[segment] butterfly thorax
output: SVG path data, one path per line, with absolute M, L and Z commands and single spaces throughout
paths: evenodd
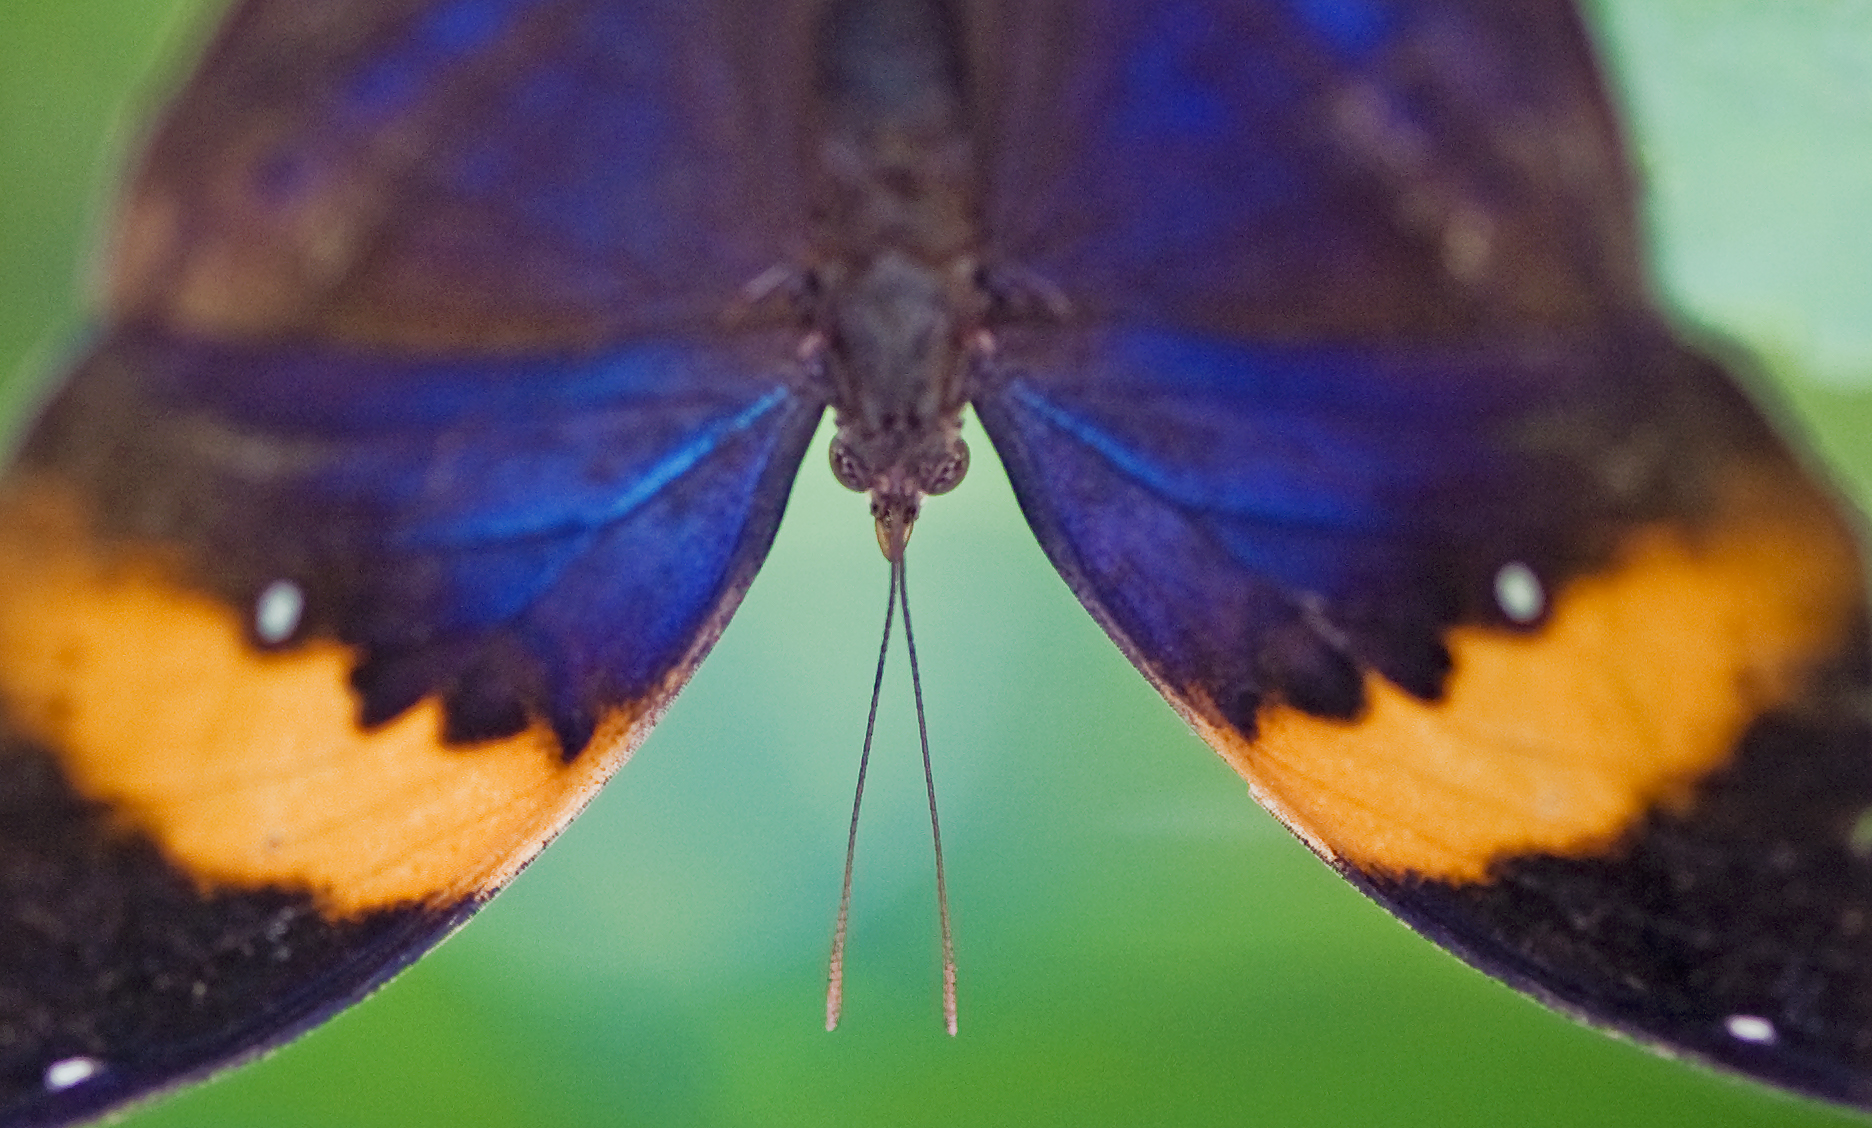
M 838 430 L 830 452 L 834 474 L 848 488 L 869 493 L 881 544 L 888 557 L 899 551 L 924 495 L 943 493 L 962 480 L 968 452 L 959 435 L 961 408 L 969 400 L 968 372 L 987 306 L 976 268 L 979 230 L 976 170 L 959 42 L 946 7 L 923 0 L 889 0 L 885 3 L 835 4 L 828 12 L 819 39 L 815 217 L 809 315 Z

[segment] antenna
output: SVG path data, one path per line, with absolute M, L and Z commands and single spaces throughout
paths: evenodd
M 894 612 L 901 603 L 931 823 L 943 961 L 943 1012 L 947 1034 L 957 1034 L 956 970 L 932 763 L 908 600 L 906 572 L 902 551 L 891 559 L 890 589 L 849 826 L 845 864 L 830 961 L 826 1007 L 826 1031 L 835 1031 L 842 1013 L 843 970 L 849 920 L 857 832 Z

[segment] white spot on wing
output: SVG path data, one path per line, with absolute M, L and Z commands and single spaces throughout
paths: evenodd
M 1773 1044 L 1779 1038 L 1773 1022 L 1759 1016 L 1742 1014 L 1735 1014 L 1727 1017 L 1724 1022 L 1725 1029 L 1731 1036 L 1739 1041 L 1761 1045 Z
M 72 1088 L 89 1080 L 103 1072 L 104 1066 L 100 1060 L 86 1056 L 75 1056 L 57 1060 L 46 1067 L 43 1077 L 44 1088 L 48 1091 L 57 1092 Z
M 288 640 L 298 630 L 305 607 L 305 597 L 302 589 L 295 583 L 285 580 L 276 580 L 268 585 L 257 598 L 254 609 L 254 629 L 259 639 L 265 644 L 277 644 Z
M 1523 563 L 1516 561 L 1502 566 L 1496 574 L 1494 582 L 1494 595 L 1500 609 L 1511 621 L 1524 624 L 1536 620 L 1546 609 L 1546 594 L 1539 578 L 1531 568 Z

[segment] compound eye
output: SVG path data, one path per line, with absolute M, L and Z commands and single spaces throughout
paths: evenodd
M 965 442 L 959 436 L 954 441 L 945 458 L 926 474 L 922 483 L 923 492 L 932 496 L 946 493 L 954 489 L 965 477 L 969 464 L 969 451 Z
M 870 478 L 862 464 L 843 442 L 835 437 L 829 448 L 830 465 L 834 476 L 840 484 L 855 492 L 867 492 L 870 488 Z

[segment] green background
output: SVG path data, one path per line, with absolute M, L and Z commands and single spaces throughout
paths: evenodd
M 902 661 L 894 667 L 861 846 L 844 1029 L 820 1030 L 824 962 L 885 576 L 862 505 L 809 458 L 770 561 L 715 653 L 619 782 L 479 920 L 373 1000 L 262 1063 L 148 1109 L 135 1125 L 1025 1124 L 1122 1125 L 1821 1125 L 1853 1118 L 1655 1057 L 1562 1020 L 1464 968 L 1346 888 L 1249 802 L 1242 784 L 1176 720 L 1079 609 L 1035 546 L 978 431 L 976 473 L 918 525 L 913 579 L 961 962 L 962 1037 L 941 1036 L 929 853 Z M 1689 322 L 1744 342 L 1782 386 L 1833 468 L 1863 500 L 1872 467 L 1872 5 L 1834 0 L 1608 0 L 1594 12 L 1631 112 L 1663 287 Z M 83 250 L 125 147 L 202 25 L 188 0 L 0 0 L 0 374 L 13 401 L 43 384 L 80 331 Z

